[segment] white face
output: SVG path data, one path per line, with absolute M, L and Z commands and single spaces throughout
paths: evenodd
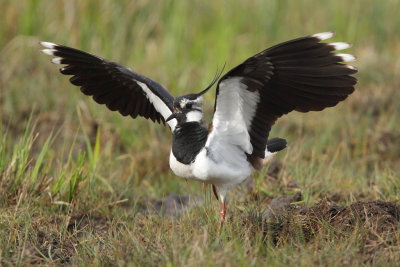
M 181 112 L 185 113 L 186 117 L 186 122 L 190 122 L 194 121 L 199 123 L 202 119 L 203 114 L 202 113 L 202 109 L 203 97 L 200 97 L 194 100 L 184 99 L 182 99 L 179 103 L 179 107 L 180 105 Z
M 193 122 L 191 121 L 200 122 L 202 119 L 202 115 L 203 115 L 201 111 L 195 110 L 191 110 L 193 111 L 189 111 L 186 115 L 186 122 Z

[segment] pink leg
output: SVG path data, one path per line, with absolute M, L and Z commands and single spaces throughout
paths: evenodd
M 223 202 L 222 205 L 222 209 L 220 213 L 221 218 L 220 219 L 220 227 L 222 228 L 225 218 L 226 210 L 225 202 Z

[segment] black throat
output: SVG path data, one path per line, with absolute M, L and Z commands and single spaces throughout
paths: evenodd
M 184 164 L 189 164 L 194 161 L 196 156 L 205 145 L 207 140 L 208 132 L 206 128 L 202 127 L 199 122 L 185 122 L 177 125 L 173 133 L 173 141 L 172 150 L 173 154 L 178 161 Z

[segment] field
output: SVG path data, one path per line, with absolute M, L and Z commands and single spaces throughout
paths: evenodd
M 14 1 L 0 0 L 0 97 L 0 266 L 49 265 L 138 265 L 199 266 L 208 265 L 329 266 L 396 265 L 400 260 L 400 210 L 398 206 L 400 191 L 400 1 L 392 0 L 270 1 L 161 1 L 143 0 L 105 1 L 49 0 Z M 316 113 L 292 113 L 280 119 L 272 130 L 271 137 L 279 136 L 288 140 L 288 146 L 259 174 L 255 174 L 228 194 L 228 214 L 224 228 L 219 232 L 219 203 L 214 198 L 209 186 L 177 177 L 170 171 L 168 162 L 171 140 L 169 128 L 154 124 L 141 118 L 133 120 L 100 106 L 69 83 L 47 56 L 40 53 L 39 41 L 48 41 L 72 46 L 120 63 L 161 83 L 176 96 L 201 91 L 212 79 L 217 67 L 226 63 L 226 71 L 252 55 L 276 43 L 305 35 L 332 30 L 337 32 L 332 41 L 347 41 L 354 45 L 347 52 L 357 56 L 358 82 L 355 93 L 336 107 Z M 204 97 L 207 121 L 212 117 L 214 93 L 214 88 Z

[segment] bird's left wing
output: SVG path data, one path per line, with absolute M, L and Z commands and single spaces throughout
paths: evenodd
M 70 79 L 71 84 L 78 85 L 84 94 L 92 96 L 95 101 L 100 104 L 105 104 L 111 111 L 119 111 L 124 117 L 129 115 L 135 119 L 138 115 L 155 122 L 164 123 L 168 117 L 172 114 L 174 97 L 158 83 L 123 66 L 82 51 L 72 48 L 47 42 L 40 42 L 46 48 L 41 52 L 57 57 L 52 59 L 53 63 L 66 65 L 60 68 L 60 72 L 65 75 L 73 75 Z M 176 120 L 172 120 L 167 122 L 173 132 L 176 124 Z
M 214 114 L 207 144 L 216 156 L 226 157 L 245 152 L 254 167 L 259 166 L 260 159 L 265 157 L 269 132 L 272 126 L 279 117 L 294 110 L 302 112 L 323 110 L 324 108 L 334 106 L 351 94 L 357 81 L 352 75 L 356 73 L 357 69 L 342 62 L 355 60 L 353 56 L 346 54 L 333 53 L 334 51 L 349 48 L 349 43 L 322 43 L 321 41 L 333 36 L 332 31 L 299 38 L 276 45 L 253 56 L 231 70 L 220 79 L 217 89 Z

